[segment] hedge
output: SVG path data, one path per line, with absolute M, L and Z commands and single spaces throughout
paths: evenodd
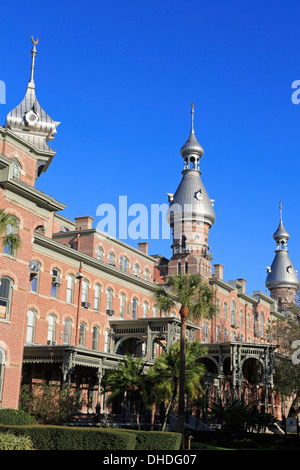
M 21 410 L 15 409 L 3 408 L 1 409 L 0 410 L 0 424 L 9 425 L 22 425 L 37 424 L 37 421 L 33 416 L 26 412 Z
M 34 450 L 34 449 L 33 445 L 29 436 L 17 436 L 13 434 L 6 432 L 2 432 L 4 433 L 0 433 L 0 451 L 5 450 Z
M 0 432 L 7 432 L 12 433 L 17 436 L 29 436 L 33 444 L 34 450 L 133 450 L 135 447 L 136 438 L 134 434 L 124 432 L 120 432 L 112 429 L 82 428 L 73 428 L 58 426 L 37 425 L 15 426 L 8 426 L 0 425 Z
M 127 432 L 135 433 L 136 437 L 136 443 L 135 450 L 179 450 L 181 441 L 181 434 L 173 432 L 146 431 L 145 431 L 127 430 Z
M 29 436 L 33 444 L 34 450 L 178 450 L 180 446 L 181 435 L 176 433 L 153 431 L 142 431 L 107 428 L 89 428 L 87 427 L 81 428 L 57 426 L 37 425 L 16 426 L 0 425 L 0 432 L 9 432 L 17 436 Z

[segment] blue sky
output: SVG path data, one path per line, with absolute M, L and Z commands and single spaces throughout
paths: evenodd
M 2 6 L 0 19 L 2 52 L 0 66 L 0 79 L 6 83 L 6 104 L 0 104 L 1 125 L 5 122 L 5 115 L 20 102 L 24 95 L 30 72 L 31 35 L 39 38 L 35 77 L 38 100 L 51 117 L 61 123 L 52 146 L 57 153 L 47 172 L 40 177 L 37 187 L 68 205 L 63 215 L 72 219 L 77 216 L 90 215 L 98 222 L 96 210 L 101 203 L 110 203 L 117 207 L 119 195 L 127 196 L 129 205 L 136 203 L 147 205 L 167 203 L 167 192 L 175 192 L 180 181 L 183 164 L 179 151 L 188 138 L 190 127 L 190 103 L 195 102 L 195 133 L 205 152 L 201 160 L 202 179 L 210 197 L 215 200 L 216 221 L 210 232 L 210 247 L 214 254 L 214 263 L 224 264 L 224 279 L 246 278 L 248 294 L 255 290 L 265 291 L 266 268 L 273 261 L 275 245 L 272 236 L 279 222 L 279 200 L 283 201 L 284 224 L 291 237 L 289 243 L 290 257 L 296 269 L 300 269 L 299 232 L 299 204 L 300 106 L 292 103 L 292 82 L 300 79 L 299 60 L 299 25 L 300 3 L 295 1 L 163 1 L 60 1 L 53 0 L 50 5 L 40 2 L 16 2 Z M 150 253 L 170 256 L 170 240 L 150 240 Z M 136 247 L 137 241 L 128 241 Z

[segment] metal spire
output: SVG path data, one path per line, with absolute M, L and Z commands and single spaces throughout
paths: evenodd
M 282 202 L 281 200 L 279 204 L 280 212 L 280 222 L 282 222 Z
M 191 131 L 194 132 L 194 103 L 192 103 L 191 106 Z
M 35 42 L 32 35 L 31 37 L 31 40 L 33 44 L 33 46 L 31 52 L 32 57 L 31 66 L 31 74 L 30 79 L 28 84 L 28 88 L 36 89 L 35 88 L 34 78 L 35 62 L 35 58 L 37 54 L 36 46 L 38 43 L 38 37 Z

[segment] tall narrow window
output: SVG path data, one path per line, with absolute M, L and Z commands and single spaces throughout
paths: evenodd
M 110 266 L 111 265 L 115 265 L 115 256 L 113 252 L 110 252 L 109 255 L 109 259 L 108 257 L 109 261 Z
M 121 293 L 120 298 L 120 318 L 125 318 L 126 299 L 126 297 L 124 293 Z
M 59 288 L 59 287 L 61 283 L 60 271 L 56 268 L 55 267 L 52 271 L 52 276 L 51 293 L 51 297 L 56 299 L 58 298 Z
M 96 284 L 95 287 L 94 307 L 94 310 L 99 311 L 100 309 L 100 300 L 101 286 L 98 284 Z
M 132 309 L 132 318 L 135 319 L 137 318 L 137 308 L 138 302 L 136 298 L 133 298 Z
M 103 251 L 101 246 L 100 245 L 97 249 L 97 259 L 102 261 L 103 257 Z
M 85 279 L 83 279 L 82 282 L 82 297 L 81 295 L 82 306 L 88 307 L 87 306 L 88 300 L 89 282 Z
M 134 266 L 134 275 L 139 276 L 140 270 L 140 268 L 137 262 Z
M 33 260 L 29 262 L 30 282 L 30 291 L 36 293 L 38 293 L 39 282 L 40 268 L 40 263 L 38 262 L 39 261 Z
M 235 326 L 236 320 L 236 305 L 234 301 L 232 301 L 231 304 L 231 325 L 234 326 Z
M 126 272 L 128 272 L 129 266 L 129 262 L 127 257 L 123 256 L 120 259 L 120 269 Z
M 93 334 L 92 349 L 94 350 L 98 350 L 99 338 L 99 329 L 96 325 L 93 329 Z
M 148 302 L 145 301 L 143 304 L 143 318 L 147 318 L 148 316 L 148 312 L 149 306 Z
M 228 311 L 227 303 L 225 302 L 223 307 L 224 311 L 224 317 L 227 318 L 227 309 Z
M 75 279 L 73 275 L 71 274 L 69 274 L 67 278 L 67 296 L 66 301 L 69 303 L 73 303 L 74 285 L 74 281 Z
M 4 349 L 0 348 L 0 408 L 2 408 L 2 395 L 4 379 L 4 374 L 6 358 Z
M 34 343 L 35 332 L 36 316 L 36 311 L 34 310 L 29 310 L 28 315 L 27 327 L 26 342 L 29 343 Z
M 149 281 L 150 279 L 150 272 L 148 268 L 146 268 L 144 273 L 145 279 L 145 280 Z
M 10 318 L 11 300 L 12 295 L 13 281 L 9 278 L 5 277 L 1 277 L 3 278 L 0 278 L 0 320 L 7 320 L 7 322 Z
M 56 316 L 52 314 L 49 316 L 48 323 L 48 332 L 47 341 L 50 342 L 54 341 L 55 339 L 56 318 Z
M 84 322 L 82 322 L 80 323 L 79 334 L 79 345 L 81 346 L 85 346 L 85 340 L 86 330 L 86 326 Z
M 72 323 L 70 319 L 68 317 L 65 321 L 64 330 L 64 336 L 63 343 L 69 345 L 71 342 L 71 329 Z
M 260 326 L 259 324 L 260 330 L 260 336 L 263 337 L 264 335 L 264 318 L 263 313 L 260 313 Z
M 107 291 L 107 304 L 106 309 L 108 310 L 112 310 L 113 302 L 113 292 L 111 288 L 108 288 Z
M 203 340 L 204 342 L 208 342 L 208 324 L 209 323 L 205 322 L 203 324 Z

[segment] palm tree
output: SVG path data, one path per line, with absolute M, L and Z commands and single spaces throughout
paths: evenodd
M 103 387 L 105 392 L 111 392 L 106 403 L 109 404 L 116 400 L 124 401 L 126 397 L 133 404 L 136 415 L 138 428 L 140 429 L 140 412 L 141 406 L 146 400 L 146 389 L 144 368 L 146 364 L 142 357 L 136 358 L 128 354 L 123 362 L 120 359 L 118 368 L 108 372 L 104 377 L 103 382 Z
M 20 246 L 20 239 L 19 237 L 13 230 L 9 233 L 7 229 L 9 226 L 14 227 L 16 226 L 16 222 L 14 218 L 10 215 L 5 213 L 4 209 L 0 209 L 0 231 L 1 235 L 4 231 L 6 233 L 5 234 L 2 238 L 3 247 L 8 246 L 10 247 L 10 251 L 13 252 Z
M 154 364 L 151 369 L 151 372 L 159 377 L 160 381 L 160 385 L 164 392 L 164 400 L 168 402 L 162 426 L 162 430 L 164 430 L 169 415 L 172 411 L 174 405 L 178 397 L 180 368 L 180 343 L 179 341 L 170 346 L 169 350 L 156 359 Z M 185 377 L 185 394 L 189 399 L 193 400 L 202 393 L 201 379 L 205 374 L 206 371 L 204 365 L 199 361 L 206 353 L 206 349 L 201 344 L 199 340 L 192 343 L 186 343 Z
M 178 406 L 178 432 L 182 434 L 181 448 L 184 448 L 185 407 L 185 367 L 186 345 L 186 329 L 188 319 L 197 320 L 201 318 L 210 318 L 214 315 L 216 308 L 214 298 L 214 292 L 208 284 L 203 282 L 201 276 L 197 274 L 187 275 L 189 274 L 183 274 L 176 276 L 170 276 L 167 280 L 164 286 L 159 286 L 154 294 L 157 307 L 161 310 L 169 311 L 177 302 L 180 306 L 179 312 L 181 319 L 180 344 L 179 395 Z

